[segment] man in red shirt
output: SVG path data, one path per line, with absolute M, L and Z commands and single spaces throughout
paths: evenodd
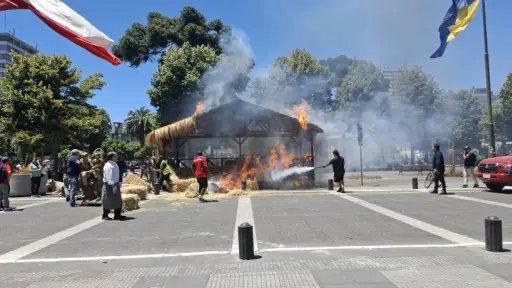
M 0 170 L 0 208 L 5 211 L 10 211 L 12 210 L 10 206 L 9 205 L 9 182 L 12 171 L 10 164 L 10 160 L 8 157 L 4 157 L 1 159 Z
M 196 157 L 193 161 L 192 166 L 194 171 L 195 177 L 196 178 L 199 185 L 199 196 L 198 198 L 200 202 L 204 202 L 207 201 L 203 199 L 203 195 L 204 195 L 206 191 L 208 186 L 207 173 L 207 159 L 204 157 L 202 152 L 198 152 Z

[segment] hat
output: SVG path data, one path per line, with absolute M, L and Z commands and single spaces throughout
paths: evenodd
M 79 150 L 75 149 L 74 148 L 71 152 L 72 155 L 77 155 L 81 152 Z
M 1 162 L 6 162 L 11 160 L 7 157 L 2 157 L 1 160 Z
M 466 145 L 464 149 L 466 150 L 471 149 L 471 147 L 467 146 Z

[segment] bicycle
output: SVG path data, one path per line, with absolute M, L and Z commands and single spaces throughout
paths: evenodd
M 434 171 L 430 171 L 427 175 L 425 179 L 424 187 L 427 189 L 431 186 L 434 181 Z

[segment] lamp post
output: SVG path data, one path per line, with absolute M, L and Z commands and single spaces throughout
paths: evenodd
M 116 153 L 119 153 L 119 131 L 121 127 L 122 123 L 120 122 L 114 122 L 115 131 L 116 137 Z
M 489 128 L 488 126 L 489 132 L 489 157 L 495 157 L 496 155 L 495 134 L 494 131 L 494 122 L 492 110 L 492 97 L 490 76 L 488 42 L 487 32 L 486 13 L 486 9 L 485 0 L 482 0 L 482 9 L 483 23 L 484 43 L 485 55 L 484 53 L 485 64 L 486 84 L 486 88 L 488 108 Z

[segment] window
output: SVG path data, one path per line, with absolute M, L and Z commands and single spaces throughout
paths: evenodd
M 0 56 L 0 60 L 6 60 L 10 61 L 11 59 L 10 55 L 8 54 L 1 53 Z

